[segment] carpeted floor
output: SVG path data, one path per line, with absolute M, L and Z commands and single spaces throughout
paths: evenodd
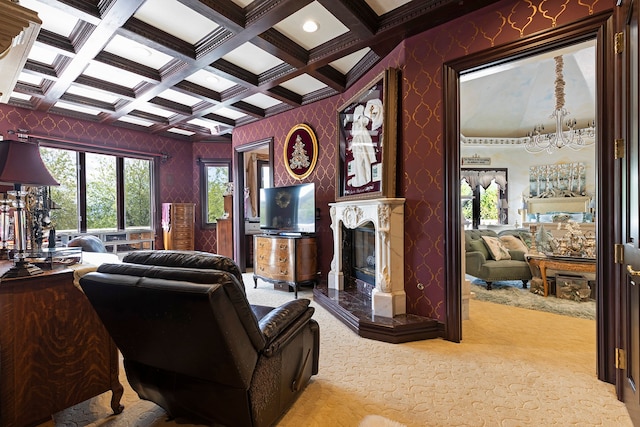
M 463 321 L 463 343 L 457 344 L 441 340 L 429 340 L 395 345 L 360 338 L 317 304 L 315 316 L 321 327 L 321 351 L 320 370 L 298 400 L 277 425 L 283 427 L 357 426 L 376 415 L 408 427 L 441 426 L 632 426 L 624 405 L 615 398 L 614 386 L 596 380 L 595 321 L 562 316 L 475 300 L 470 300 L 470 320 Z M 42 426 L 85 426 L 138 427 L 193 426 L 189 424 L 166 421 L 164 412 L 154 404 L 138 400 L 135 394 L 125 383 L 124 412 L 117 416 L 109 416 L 109 392 L 57 414 L 55 420 Z M 293 294 L 275 290 L 272 285 L 261 282 L 255 290 L 249 275 L 246 280 L 248 297 L 252 303 L 276 305 L 293 298 Z M 310 288 L 300 291 L 300 298 L 313 298 Z
M 471 291 L 478 300 L 491 302 L 535 310 L 539 310 L 562 315 L 595 320 L 596 318 L 596 307 L 595 300 L 581 301 L 583 302 L 559 298 L 552 295 L 546 297 L 530 292 L 530 289 L 522 289 L 522 281 L 510 281 L 494 282 L 492 285 L 492 290 L 487 290 L 485 282 L 481 280 L 471 277 Z

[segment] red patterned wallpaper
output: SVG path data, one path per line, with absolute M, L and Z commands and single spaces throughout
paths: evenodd
M 192 154 L 192 144 L 187 142 L 92 122 L 4 105 L 0 105 L 0 132 L 6 139 L 8 130 L 25 129 L 32 135 L 71 142 L 88 147 L 94 147 L 99 151 L 101 147 L 109 147 L 121 150 L 158 156 L 162 153 L 167 153 L 171 156 L 168 161 L 160 165 L 160 202 L 197 202 L 198 192 L 193 187 L 194 177 L 197 173 Z M 162 248 L 162 232 L 158 225 L 156 232 L 156 247 Z M 231 146 L 227 145 L 229 152 Z
M 405 285 L 408 312 L 442 320 L 445 313 L 444 270 L 444 233 L 445 229 L 443 175 L 442 64 L 460 57 L 513 41 L 558 26 L 564 25 L 613 7 L 613 0 L 567 0 L 554 2 L 543 0 L 507 0 L 408 39 L 383 60 L 346 93 L 236 129 L 233 135 L 233 147 L 274 136 L 275 169 L 275 186 L 295 183 L 284 168 L 283 158 L 284 140 L 290 128 L 299 123 L 306 123 L 316 132 L 319 144 L 319 156 L 317 168 L 305 181 L 315 181 L 317 190 L 316 200 L 322 212 L 319 230 L 319 266 L 325 281 L 333 254 L 328 203 L 335 201 L 336 112 L 339 106 L 387 67 L 398 67 L 401 71 L 401 107 L 403 112 L 398 151 L 398 168 L 402 173 L 397 186 L 398 197 L 406 197 L 405 216 Z M 418 289 L 418 283 L 423 283 L 424 289 Z
M 276 185 L 287 185 L 296 182 L 285 170 L 283 162 L 284 140 L 290 128 L 299 123 L 306 123 L 314 129 L 318 138 L 319 156 L 316 170 L 303 182 L 316 182 L 318 206 L 322 209 L 319 227 L 319 266 L 325 279 L 333 256 L 328 203 L 335 201 L 336 109 L 388 66 L 401 69 L 401 107 L 403 112 L 398 151 L 398 169 L 401 173 L 397 187 L 398 197 L 406 197 L 405 216 L 405 286 L 408 312 L 438 319 L 444 318 L 444 244 L 443 169 L 442 64 L 453 59 L 503 44 L 610 9 L 614 0 L 565 0 L 554 2 L 546 0 L 506 0 L 406 40 L 344 94 L 287 112 L 234 130 L 233 147 L 274 136 L 275 163 L 274 172 Z M 197 158 L 232 158 L 232 149 L 228 144 L 190 143 L 107 125 L 8 106 L 0 104 L 0 132 L 6 137 L 6 130 L 27 129 L 32 134 L 71 141 L 96 147 L 111 147 L 156 155 L 164 151 L 172 157 L 160 167 L 161 201 L 199 203 L 199 172 Z M 196 226 L 196 249 L 215 252 L 215 230 L 201 230 Z M 161 248 L 161 233 L 157 233 L 156 240 Z M 423 290 L 418 290 L 417 283 L 425 285 Z
M 196 202 L 196 218 L 195 241 L 195 249 L 207 252 L 217 253 L 217 242 L 216 229 L 203 229 L 200 227 L 201 221 L 201 205 L 199 196 L 200 190 L 200 179 L 198 159 L 226 159 L 230 160 L 232 156 L 232 151 L 231 144 L 227 143 L 193 143 L 193 159 L 194 169 L 192 186 Z

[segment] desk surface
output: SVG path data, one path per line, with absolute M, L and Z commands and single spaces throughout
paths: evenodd
M 534 268 L 538 268 L 540 272 L 540 275 L 543 280 L 544 292 L 545 298 L 548 294 L 548 282 L 546 273 L 547 269 L 555 269 L 574 272 L 595 273 L 596 271 L 596 258 L 586 258 L 555 256 L 546 256 L 543 254 L 528 254 L 525 256 L 532 269 L 532 273 L 534 273 Z
M 529 259 L 539 259 L 554 262 L 577 263 L 595 264 L 597 258 L 576 257 L 564 256 L 537 254 L 528 253 L 524 256 Z
M 115 414 L 123 410 L 120 404 L 123 388 L 119 381 L 119 363 L 117 349 L 86 296 L 73 285 L 73 269 L 60 268 L 32 276 L 2 279 L 0 283 L 0 364 L 0 424 L 4 427 L 20 427 L 37 425 L 51 419 L 52 414 L 110 390 L 112 391 L 111 406 Z M 4 259 L 0 264 L 0 274 L 8 270 L 13 263 Z

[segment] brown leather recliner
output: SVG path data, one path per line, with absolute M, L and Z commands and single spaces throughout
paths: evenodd
M 287 410 L 306 386 L 311 376 L 318 373 L 319 345 L 319 326 L 311 317 L 314 311 L 306 299 L 292 300 L 276 308 L 248 304 L 238 267 L 227 258 L 210 254 L 169 251 L 146 251 L 125 258 L 123 264 L 102 264 L 96 272 L 87 274 L 80 280 L 80 284 L 123 355 L 128 382 L 141 398 L 152 401 L 166 410 L 170 417 L 229 426 L 268 426 L 274 424 Z M 225 266 L 237 271 L 228 272 L 214 268 Z M 161 265 L 144 265 L 152 262 Z

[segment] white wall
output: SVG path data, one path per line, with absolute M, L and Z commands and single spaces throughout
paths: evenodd
M 486 146 L 461 144 L 461 157 L 470 157 L 475 155 L 491 158 L 491 164 L 477 167 L 482 168 L 508 168 L 507 181 L 509 208 L 509 224 L 514 225 L 516 221 L 521 222 L 518 210 L 521 206 L 521 195 L 529 195 L 529 167 L 534 166 L 561 163 L 569 163 L 584 162 L 586 169 L 586 195 L 595 195 L 595 144 L 586 147 L 579 151 L 575 151 L 565 147 L 551 155 L 545 152 L 535 154 L 527 153 L 521 145 L 487 145 Z

